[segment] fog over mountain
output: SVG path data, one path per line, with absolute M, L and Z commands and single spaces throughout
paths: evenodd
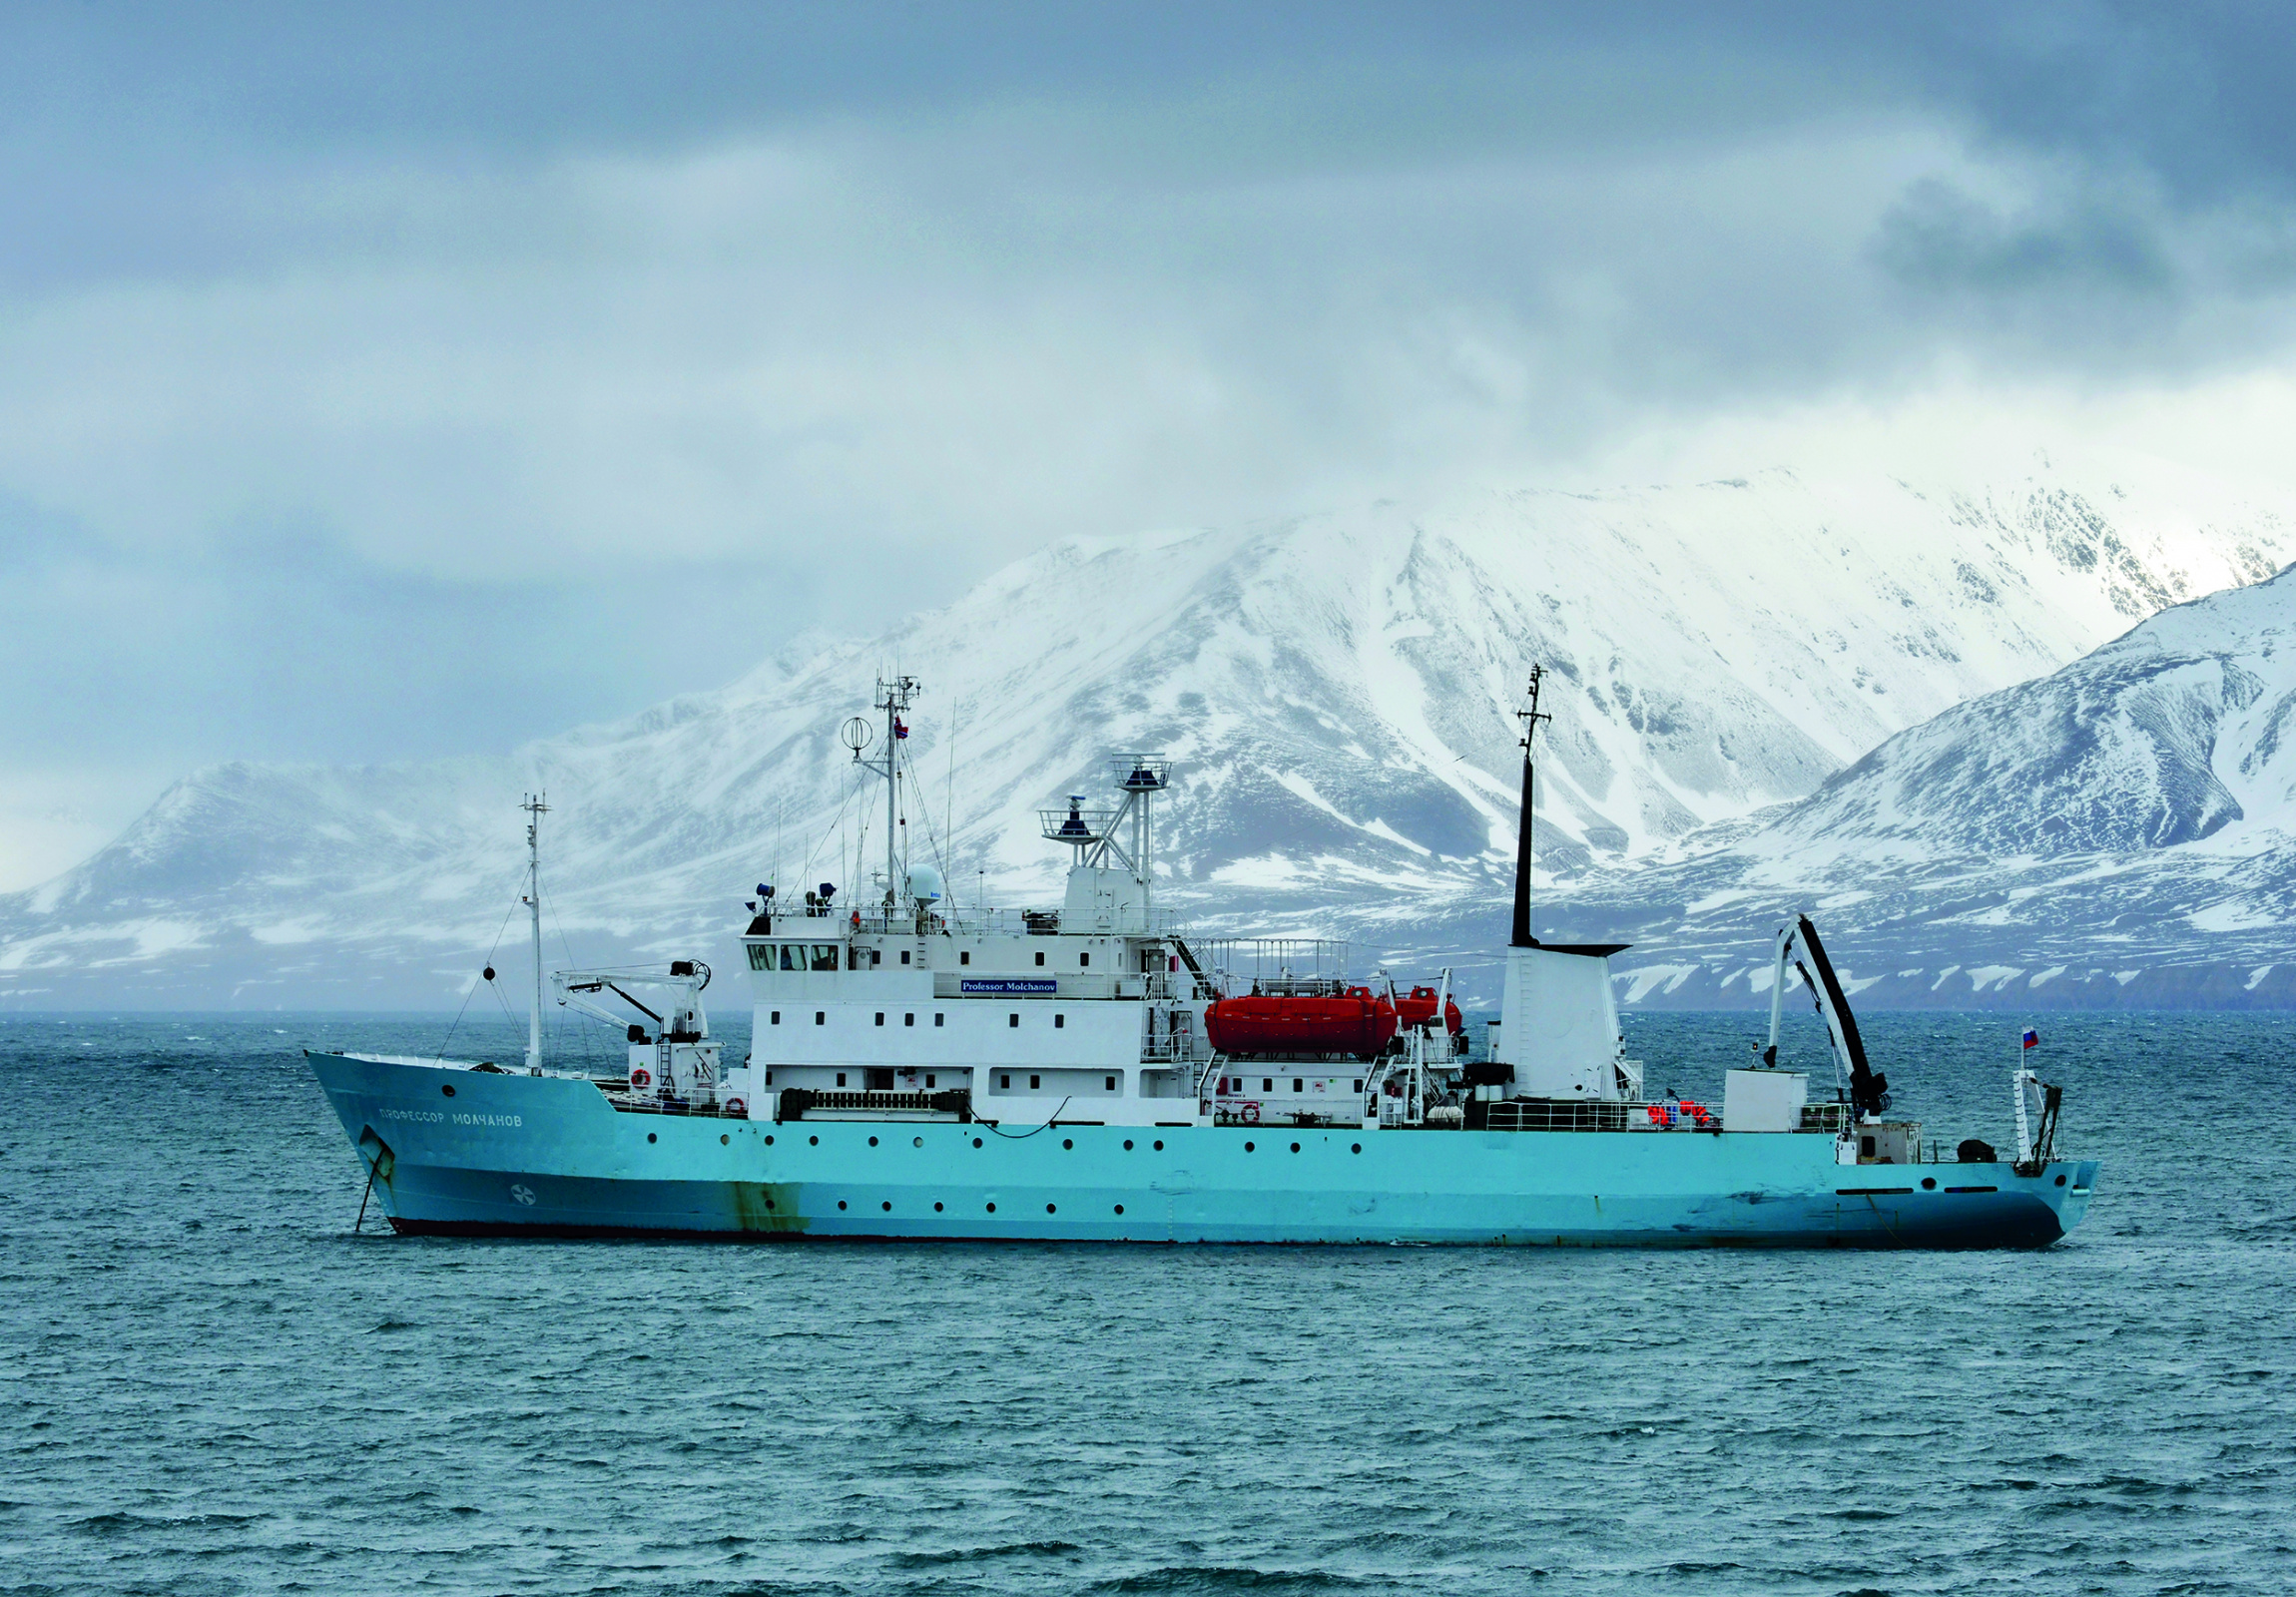
M 1676 1002 L 1737 996 L 1782 904 L 1816 901 L 1860 982 L 1897 969 L 2159 969 L 2204 948 L 2252 958 L 2279 891 L 2283 694 L 2270 641 L 2283 581 L 2187 602 L 2271 576 L 2296 550 L 2282 511 L 2037 465 L 2021 479 L 1980 482 L 1766 471 L 1728 480 L 1582 494 L 1525 491 L 1373 506 L 1240 528 L 1063 541 L 867 641 L 807 637 L 762 617 L 764 665 L 731 686 L 495 757 L 361 769 L 222 765 L 185 778 L 113 844 L 42 887 L 0 899 L 0 995 L 22 1006 L 453 1006 L 513 909 L 522 863 L 520 794 L 544 789 L 548 954 L 588 961 L 698 953 L 729 970 L 744 898 L 759 880 L 870 890 L 883 810 L 836 735 L 887 671 L 921 678 L 905 825 L 911 856 L 940 862 L 960 899 L 1010 904 L 1056 896 L 1061 857 L 1037 835 L 1036 806 L 1106 788 L 1110 752 L 1152 748 L 1172 757 L 1176 786 L 1159 809 L 1158 890 L 1208 930 L 1329 931 L 1355 939 L 1358 963 L 1423 967 L 1500 942 L 1513 831 L 1518 698 L 1531 660 L 1552 670 L 1540 772 L 1540 928 L 1631 936 L 1629 997 Z M 2086 948 L 2085 905 L 2114 912 L 2110 957 Z M 1892 974 L 1890 994 L 1969 993 Z M 516 923 L 498 963 L 524 967 Z

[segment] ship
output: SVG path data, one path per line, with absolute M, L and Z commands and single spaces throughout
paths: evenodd
M 1198 935 L 1155 893 L 1153 807 L 1173 781 L 1170 761 L 1142 751 L 1112 757 L 1107 799 L 1077 793 L 1040 811 L 1044 840 L 1069 854 L 1061 903 L 1017 910 L 952 904 L 943 870 L 901 854 L 907 724 L 920 684 L 895 675 L 844 729 L 856 765 L 885 792 L 882 891 L 810 886 L 797 902 L 760 882 L 740 939 L 754 1013 L 749 1050 L 735 1063 L 709 1027 L 707 961 L 544 971 L 541 944 L 541 796 L 525 799 L 534 976 L 526 1057 L 515 1063 L 314 1050 L 304 1056 L 364 1170 L 365 1197 L 399 1235 L 922 1242 L 2037 1249 L 2057 1242 L 2086 1214 L 2099 1167 L 2058 1152 L 2062 1089 L 2021 1068 L 2010 1073 L 2015 1148 L 1931 1137 L 1895 1108 L 1813 921 L 1797 913 L 1772 936 L 1769 1045 L 1727 1073 L 1719 1105 L 1648 1093 L 1620 1029 L 1609 962 L 1626 945 L 1545 943 L 1531 934 L 1533 804 L 1542 672 L 1533 666 L 1522 717 L 1520 810 L 1499 1013 L 1468 1026 L 1444 969 L 1415 983 L 1351 971 L 1349 945 L 1333 939 Z M 552 1003 L 613 1031 L 609 1068 L 545 1059 L 542 1017 Z M 1822 1018 L 1828 1057 L 1805 1069 L 1779 1057 L 1789 984 Z

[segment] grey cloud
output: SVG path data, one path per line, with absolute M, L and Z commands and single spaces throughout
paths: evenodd
M 2056 208 L 2048 215 L 2008 215 L 1943 181 L 1928 179 L 1916 183 L 1882 221 L 1874 242 L 1881 264 L 1903 282 L 1926 289 L 1992 292 L 2059 291 L 2072 288 L 2159 296 L 2176 286 L 2176 273 L 2153 218 L 2091 199 Z

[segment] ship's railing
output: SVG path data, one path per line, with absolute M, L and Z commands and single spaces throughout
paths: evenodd
M 1799 1130 L 1803 1132 L 1819 1132 L 1837 1135 L 1849 1129 L 1854 1122 L 1854 1112 L 1851 1105 L 1837 1102 L 1805 1104 L 1801 1111 Z
M 1484 1105 L 1483 1129 L 1498 1131 L 1625 1131 L 1638 1121 L 1647 1123 L 1646 1107 L 1639 1103 L 1545 1099 L 1495 1101 Z
M 1064 924 L 1063 911 L 943 905 L 922 913 L 886 913 L 882 903 L 874 906 L 833 905 L 810 911 L 778 911 L 771 916 L 771 928 L 756 934 L 780 937 L 803 936 L 816 929 L 883 935 L 932 935 L 997 936 L 1050 935 L 1064 930 L 1093 934 L 1168 936 L 1185 933 L 1188 923 L 1177 909 L 1129 907 Z

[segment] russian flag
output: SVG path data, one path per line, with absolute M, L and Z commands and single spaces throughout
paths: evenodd
M 2038 1042 L 2037 1032 L 2032 1029 L 2027 1029 L 2022 1032 L 2021 1047 L 2028 1050 L 2036 1047 Z

